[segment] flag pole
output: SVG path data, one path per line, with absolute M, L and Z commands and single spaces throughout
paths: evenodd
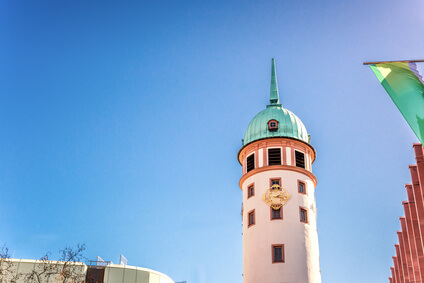
M 424 62 L 424 60 L 399 60 L 397 61 L 384 61 L 368 62 L 364 62 L 363 65 L 382 64 L 387 63 L 392 63 L 409 62 Z

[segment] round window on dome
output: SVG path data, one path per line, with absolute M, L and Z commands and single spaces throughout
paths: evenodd
M 273 119 L 269 121 L 268 122 L 268 127 L 269 131 L 277 131 L 278 129 L 278 121 Z

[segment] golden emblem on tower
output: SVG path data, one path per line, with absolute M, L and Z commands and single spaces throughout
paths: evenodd
M 270 187 L 262 197 L 266 204 L 272 208 L 272 209 L 276 210 L 282 207 L 290 199 L 290 195 L 285 189 L 280 186 L 276 184 L 275 184 Z

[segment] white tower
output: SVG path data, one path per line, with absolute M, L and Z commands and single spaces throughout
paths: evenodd
M 280 104 L 279 99 L 274 59 L 272 59 L 271 78 L 270 103 L 267 108 L 256 115 L 250 123 L 246 131 L 242 147 L 238 153 L 238 159 L 242 167 L 243 175 L 238 183 L 243 192 L 243 283 L 321 283 L 316 215 L 315 190 L 317 179 L 312 173 L 312 165 L 316 156 L 316 152 L 309 142 L 309 137 L 305 127 L 299 118 Z

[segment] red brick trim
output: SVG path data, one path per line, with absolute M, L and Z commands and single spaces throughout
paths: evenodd
M 424 248 L 422 240 L 424 231 L 424 208 L 422 191 L 422 187 L 420 183 L 420 177 L 419 175 L 424 173 L 419 171 L 419 168 L 423 169 L 422 164 L 418 164 L 421 166 L 413 165 L 409 166 L 411 177 L 412 183 L 411 190 L 413 197 L 415 203 L 410 206 L 412 206 L 411 215 L 413 219 L 414 225 L 414 230 L 415 236 L 419 236 L 419 240 L 416 239 L 417 250 L 418 254 L 418 260 L 421 277 L 424 277 Z M 416 156 L 417 160 L 417 165 L 419 160 L 419 156 Z
M 400 283 L 401 282 L 400 279 L 398 264 L 397 258 L 396 256 L 392 256 L 392 259 L 394 264 L 395 280 L 395 281 Z
M 394 280 L 392 281 L 396 283 L 395 280 L 396 277 L 395 276 L 394 267 L 392 267 L 390 268 L 392 277 L 390 277 Z
M 404 217 L 400 217 L 399 219 L 401 224 L 402 236 L 405 249 L 407 268 L 409 280 L 415 280 L 414 277 L 413 265 L 411 247 L 409 239 L 409 234 L 408 236 L 407 229 L 406 218 Z M 394 275 L 393 278 L 395 279 Z
M 255 225 L 256 224 L 256 220 L 255 209 L 250 210 L 247 214 L 247 220 L 248 228 L 250 228 L 250 227 Z M 252 212 L 253 214 L 253 222 L 254 223 L 250 224 L 250 216 Z
M 399 250 L 402 264 L 402 268 L 404 279 L 406 282 L 410 281 L 408 273 L 408 269 L 407 267 L 405 250 L 403 238 L 402 233 L 401 231 L 397 231 L 398 238 L 399 242 Z
M 415 236 L 414 233 L 413 221 L 411 215 L 411 203 L 413 202 L 403 202 L 405 214 L 406 224 L 406 229 L 409 240 L 410 247 L 411 251 L 411 257 L 413 272 L 415 279 L 420 278 L 421 278 L 421 276 L 418 261 L 418 256 Z M 410 194 L 409 190 L 412 190 L 412 185 L 406 185 L 408 198 L 409 198 Z M 395 270 L 396 272 L 396 268 L 395 266 Z
M 395 248 L 396 254 L 397 264 L 399 271 L 399 282 L 405 282 L 404 279 L 403 267 L 402 262 L 400 250 L 400 246 L 399 244 L 395 244 Z
M 284 263 L 285 261 L 285 255 L 284 244 L 273 244 L 271 248 L 272 252 L 272 263 Z M 274 247 L 281 247 L 282 249 L 282 261 L 274 261 Z

